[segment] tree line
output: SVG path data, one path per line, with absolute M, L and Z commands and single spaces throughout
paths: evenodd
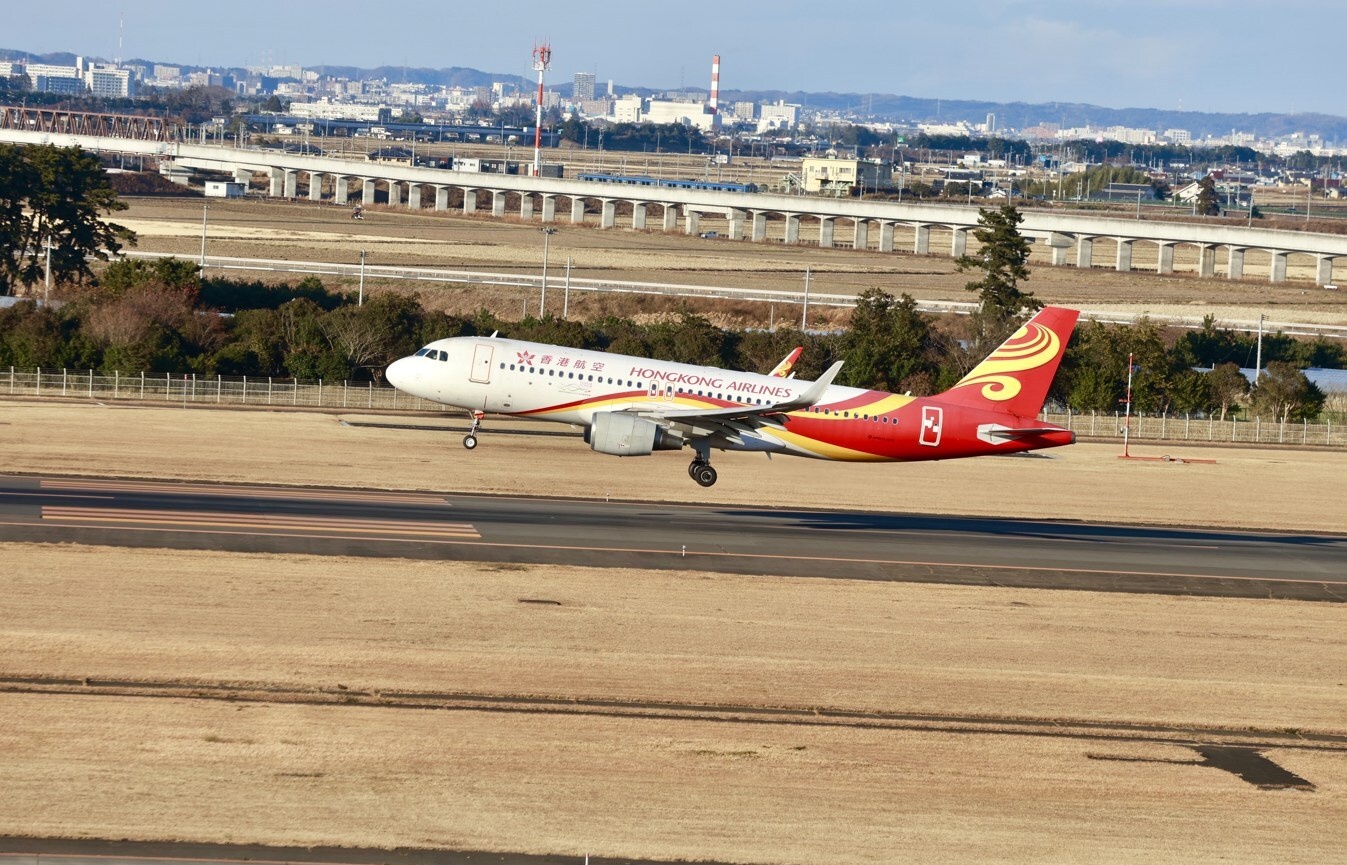
M 294 285 L 198 276 L 195 263 L 170 259 L 151 262 L 124 260 L 109 265 L 99 279 L 58 307 L 25 301 L 0 311 L 0 366 L 95 369 L 104 372 L 147 372 L 337 380 L 380 380 L 386 364 L 437 338 L 500 333 L 512 338 L 698 364 L 765 372 L 797 345 L 806 346 L 797 375 L 813 379 L 836 359 L 846 362 L 838 383 L 919 395 L 939 392 L 963 377 L 1006 332 L 996 316 L 934 317 L 918 312 L 914 299 L 871 288 L 859 297 L 849 330 L 835 333 L 804 333 L 792 328 L 725 330 L 688 311 L 648 325 L 614 317 L 585 322 L 549 317 L 504 321 L 484 311 L 462 317 L 426 309 L 415 295 L 381 292 L 361 305 L 312 276 Z M 1325 399 L 1299 372 L 1305 366 L 1340 366 L 1347 360 L 1341 345 L 1323 340 L 1299 340 L 1279 334 L 1264 338 L 1263 354 L 1271 361 L 1259 386 L 1251 389 L 1237 367 L 1253 365 L 1253 338 L 1220 328 L 1210 321 L 1200 330 L 1174 333 L 1151 321 L 1129 325 L 1082 323 L 1077 328 L 1052 391 L 1052 400 L 1078 411 L 1117 411 L 1124 397 L 1129 353 L 1134 359 L 1134 410 L 1161 413 L 1254 414 L 1286 420 L 1317 417 Z

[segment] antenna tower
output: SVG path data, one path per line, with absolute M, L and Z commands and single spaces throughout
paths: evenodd
M 533 68 L 538 74 L 538 85 L 536 107 L 535 130 L 535 149 L 533 167 L 533 176 L 539 176 L 541 165 L 541 129 L 544 93 L 544 73 L 550 68 L 551 56 L 551 51 L 549 43 L 545 41 L 540 44 L 535 44 L 533 51 Z

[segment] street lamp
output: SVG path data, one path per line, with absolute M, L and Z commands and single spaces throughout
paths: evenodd
M 551 236 L 557 233 L 557 229 L 553 227 L 545 227 L 541 229 L 544 236 L 544 248 L 541 291 L 539 318 L 541 319 L 545 313 L 549 244 Z

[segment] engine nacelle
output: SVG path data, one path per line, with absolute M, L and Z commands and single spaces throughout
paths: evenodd
M 621 456 L 638 456 L 649 455 L 655 450 L 680 450 L 683 445 L 683 440 L 653 421 L 623 412 L 602 412 L 594 415 L 591 427 L 586 431 L 585 438 L 595 452 Z

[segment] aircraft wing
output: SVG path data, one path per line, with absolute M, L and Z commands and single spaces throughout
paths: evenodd
M 837 361 L 824 374 L 795 398 L 767 405 L 750 405 L 736 406 L 720 409 L 676 409 L 662 410 L 655 406 L 634 410 L 638 414 L 652 420 L 665 421 L 680 425 L 693 426 L 702 423 L 739 429 L 761 425 L 780 425 L 778 421 L 772 420 L 771 416 L 815 405 L 821 400 L 842 366 L 842 361 Z

